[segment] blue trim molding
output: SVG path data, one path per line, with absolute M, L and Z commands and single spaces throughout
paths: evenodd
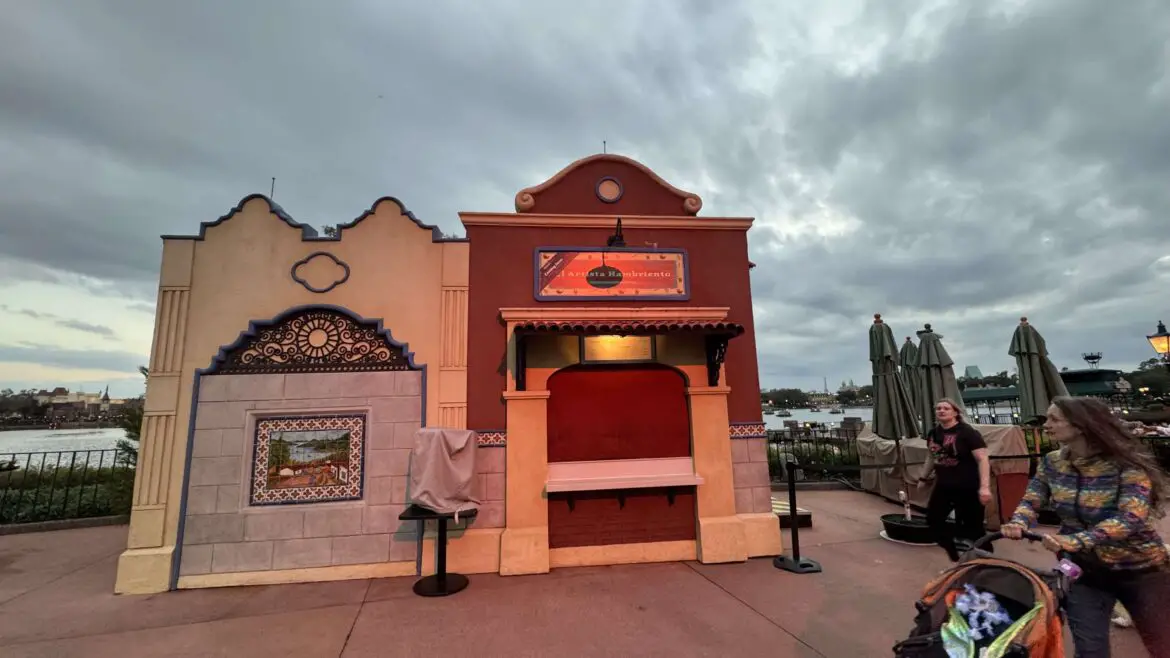
M 359 325 L 373 330 L 387 345 L 400 351 L 408 370 L 421 372 L 420 426 L 427 427 L 427 397 L 428 389 L 427 364 L 416 364 L 408 343 L 397 341 L 385 327 L 381 318 L 365 318 L 343 307 L 322 304 L 297 306 L 288 309 L 270 320 L 254 321 L 229 345 L 221 347 L 208 366 L 195 371 L 188 413 L 187 437 L 179 505 L 179 523 L 170 574 L 170 590 L 177 590 L 181 564 L 189 494 L 190 476 L 201 382 L 202 376 L 220 374 L 229 354 L 247 344 L 258 336 L 262 330 L 270 328 L 304 313 L 312 311 L 331 311 L 342 315 Z M 291 365 L 284 373 L 306 372 Z M 360 372 L 344 368 L 339 368 L 333 372 Z M 396 368 L 382 368 L 390 371 Z
M 316 293 L 326 293 L 341 285 L 347 281 L 351 274 L 351 269 L 348 264 L 342 261 L 330 252 L 322 251 L 317 251 L 294 263 L 290 271 L 292 279 L 311 292 Z M 333 263 L 342 268 L 343 274 L 328 285 L 322 288 L 315 287 L 299 274 L 299 270 L 318 257 L 330 259 Z
M 342 239 L 344 230 L 355 227 L 368 217 L 376 213 L 377 207 L 384 202 L 391 202 L 398 206 L 401 214 L 411 220 L 418 228 L 430 231 L 432 243 L 456 242 L 467 242 L 468 238 L 446 237 L 437 226 L 426 224 L 421 221 L 397 198 L 390 196 L 381 197 L 359 216 L 350 222 L 338 225 L 336 236 L 320 236 L 314 227 L 296 221 L 268 196 L 261 194 L 253 194 L 245 197 L 227 213 L 213 221 L 200 223 L 198 235 L 180 235 L 170 234 L 160 236 L 165 240 L 191 240 L 200 241 L 205 240 L 207 229 L 220 225 L 242 211 L 243 206 L 253 200 L 259 199 L 266 202 L 270 212 L 291 228 L 300 230 L 302 242 L 337 242 Z

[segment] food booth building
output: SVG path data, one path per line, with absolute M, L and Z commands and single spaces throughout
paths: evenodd
M 451 238 L 418 221 L 397 199 L 385 198 L 330 237 L 320 237 L 262 196 L 251 197 L 194 236 L 165 236 L 158 309 L 128 548 L 119 561 L 117 592 L 136 593 L 182 588 L 399 576 L 433 569 L 434 540 L 396 519 L 406 504 L 412 434 L 422 425 L 476 430 L 479 516 L 450 537 L 449 568 L 466 573 L 534 574 L 558 567 L 683 560 L 731 562 L 781 553 L 779 524 L 772 510 L 756 360 L 747 241 L 752 219 L 700 217 L 701 199 L 668 184 L 642 164 L 622 156 L 603 154 L 576 161 L 545 182 L 517 193 L 514 214 L 461 212 L 467 238 Z

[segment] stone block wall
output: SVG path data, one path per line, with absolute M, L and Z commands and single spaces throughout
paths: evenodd
M 469 526 L 473 528 L 505 528 L 505 482 L 506 448 L 502 446 L 494 447 L 479 446 L 476 455 L 476 494 L 481 502 L 477 519 Z
M 771 491 L 767 457 L 767 438 L 762 438 L 731 439 L 733 476 L 734 481 L 736 510 L 737 514 L 762 513 L 771 512 Z
M 416 554 L 415 523 L 400 523 L 397 518 L 408 500 L 408 467 L 415 431 L 419 428 L 424 404 L 421 372 L 390 372 L 269 375 L 209 375 L 201 378 L 196 410 L 180 575 L 288 569 L 415 560 Z M 362 500 L 298 504 L 254 506 L 248 505 L 255 425 L 258 416 L 349 413 L 366 415 L 364 482 Z M 503 449 L 480 450 L 480 483 L 486 493 L 500 495 L 498 516 L 486 510 L 482 522 L 502 524 Z

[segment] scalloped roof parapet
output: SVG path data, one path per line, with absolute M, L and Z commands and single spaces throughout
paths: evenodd
M 538 195 L 552 187 L 576 170 L 588 164 L 596 162 L 614 162 L 626 164 L 640 171 L 663 189 L 682 200 L 682 208 L 687 215 L 697 215 L 702 207 L 702 200 L 697 194 L 685 191 L 673 186 L 645 165 L 631 158 L 616 154 L 596 154 L 578 160 L 565 167 L 543 183 L 520 190 L 515 197 L 515 208 L 518 213 L 534 212 Z
M 411 220 L 419 229 L 430 230 L 432 243 L 455 242 L 466 242 L 468 238 L 446 237 L 437 226 L 426 224 L 419 220 L 400 200 L 392 196 L 384 196 L 374 201 L 372 205 L 359 216 L 349 222 L 337 225 L 337 236 L 321 236 L 313 226 L 297 222 L 279 205 L 267 196 L 262 194 L 252 194 L 245 197 L 228 212 L 215 220 L 200 223 L 198 235 L 185 235 L 167 234 L 160 237 L 165 240 L 204 240 L 208 229 L 219 225 L 229 220 L 242 211 L 243 207 L 252 200 L 260 199 L 266 203 L 271 213 L 291 228 L 301 230 L 301 240 L 307 242 L 337 242 L 341 240 L 345 230 L 353 228 L 367 218 L 375 214 L 378 206 L 384 202 L 392 202 L 399 208 L 401 215 Z

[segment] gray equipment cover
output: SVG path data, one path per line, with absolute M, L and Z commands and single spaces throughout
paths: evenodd
M 438 428 L 422 428 L 416 432 L 414 448 L 411 457 L 411 498 L 413 503 L 439 513 L 457 513 L 479 508 L 480 501 L 474 495 L 474 480 L 476 473 L 476 452 L 478 437 L 476 432 L 469 430 Z

